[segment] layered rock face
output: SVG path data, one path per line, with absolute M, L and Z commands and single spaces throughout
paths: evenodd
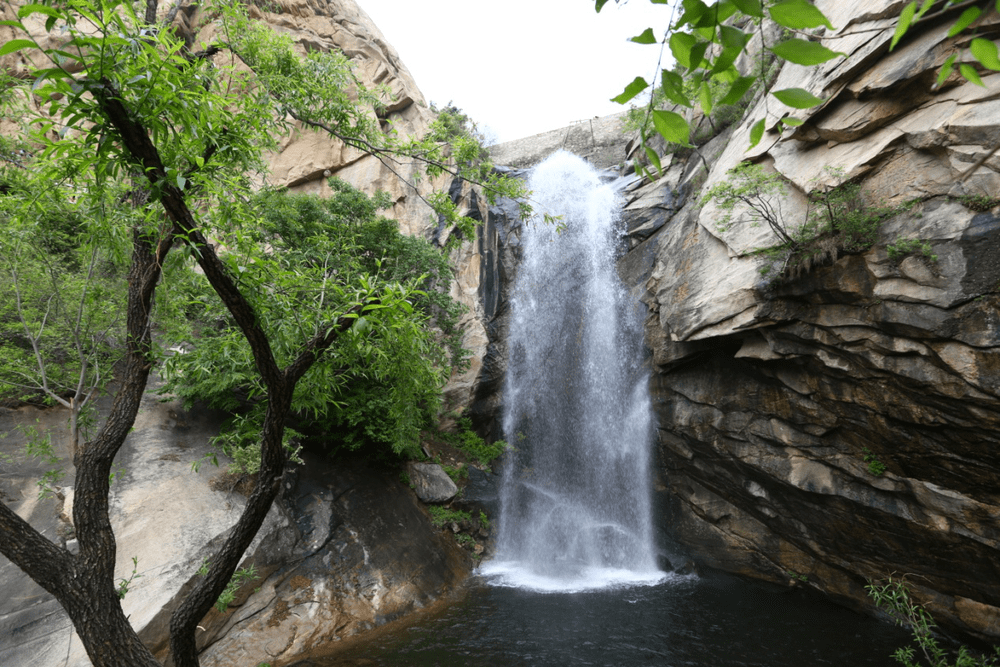
M 864 607 L 866 580 L 903 576 L 940 622 L 969 636 L 996 641 L 1000 636 L 1000 466 L 997 456 L 1000 396 L 1000 157 L 987 155 L 1000 139 L 1000 75 L 983 76 L 984 88 L 952 75 L 938 91 L 933 86 L 941 63 L 965 43 L 945 37 L 953 19 L 917 30 L 890 55 L 897 5 L 816 2 L 839 29 L 823 41 L 848 57 L 817 69 L 785 66 L 774 88 L 802 87 L 830 101 L 808 112 L 784 108 L 773 98 L 756 104 L 738 124 L 700 149 L 712 167 L 706 173 L 699 158 L 675 159 L 662 179 L 631 191 L 625 213 L 633 248 L 620 268 L 648 305 L 647 340 L 653 355 L 653 390 L 659 425 L 661 524 L 707 564 L 777 581 L 806 578 L 809 586 Z M 880 224 L 876 245 L 859 254 L 826 247 L 816 267 L 804 266 L 798 276 L 763 278 L 754 249 L 777 244 L 766 227 L 739 222 L 720 232 L 718 207 L 699 203 L 705 189 L 727 178 L 727 171 L 746 158 L 780 174 L 787 186 L 781 209 L 790 230 L 805 221 L 810 195 L 849 180 L 860 184 L 865 207 L 890 206 L 917 200 Z M 891 260 L 886 247 L 903 239 L 921 239 L 933 250 Z M 759 147 L 747 152 L 750 124 L 766 115 L 769 129 Z M 792 133 L 777 134 L 778 120 L 788 113 L 806 121 Z M 996 35 L 1000 19 L 994 12 L 979 26 L 979 35 Z

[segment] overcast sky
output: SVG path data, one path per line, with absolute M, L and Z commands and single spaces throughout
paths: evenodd
M 562 127 L 575 121 L 622 111 L 626 108 L 609 101 L 638 75 L 652 82 L 660 46 L 631 44 L 628 40 L 650 26 L 660 36 L 670 20 L 667 5 L 652 5 L 646 0 L 631 0 L 620 6 L 610 0 L 598 15 L 591 0 L 357 0 L 401 56 L 426 98 L 440 107 L 452 101 L 503 142 Z

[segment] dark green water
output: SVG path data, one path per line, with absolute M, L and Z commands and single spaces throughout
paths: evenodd
M 889 655 L 908 640 L 908 635 L 898 628 L 843 608 L 805 592 L 752 583 L 728 576 L 715 574 L 702 577 L 673 578 L 654 586 L 573 593 L 540 593 L 514 588 L 492 587 L 475 581 L 465 595 L 444 611 L 381 634 L 376 639 L 350 647 L 330 659 L 300 662 L 298 666 L 328 667 L 354 665 L 468 666 L 647 665 L 706 667 L 888 667 L 896 664 Z

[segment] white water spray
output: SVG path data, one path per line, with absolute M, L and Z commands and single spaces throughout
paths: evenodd
M 563 591 L 658 582 L 664 575 L 656 568 L 651 522 L 649 466 L 652 425 L 647 373 L 642 366 L 641 317 L 634 299 L 624 289 L 614 267 L 619 199 L 612 187 L 601 183 L 598 173 L 580 158 L 561 151 L 534 169 L 529 183 L 538 211 L 565 216 L 560 227 L 536 219 L 527 224 L 523 234 L 524 254 L 513 291 L 503 429 L 514 450 L 504 473 L 496 557 L 480 569 L 494 584 Z

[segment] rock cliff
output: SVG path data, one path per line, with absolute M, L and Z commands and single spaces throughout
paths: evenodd
M 674 153 L 656 182 L 636 182 L 627 190 L 623 222 L 630 249 L 620 262 L 620 273 L 650 309 L 645 332 L 651 353 L 652 389 L 659 424 L 658 523 L 698 560 L 719 568 L 779 582 L 801 583 L 855 606 L 871 608 L 864 589 L 867 580 L 904 575 L 918 598 L 944 625 L 970 638 L 1000 640 L 1000 465 L 995 455 L 1000 437 L 1000 156 L 990 153 L 1000 139 L 1000 75 L 982 71 L 984 88 L 953 75 L 938 90 L 933 86 L 942 62 L 966 43 L 946 35 L 950 19 L 917 29 L 891 55 L 888 51 L 900 5 L 890 2 L 845 3 L 822 0 L 816 3 L 839 29 L 822 40 L 848 57 L 815 69 L 788 65 L 778 75 L 775 88 L 801 87 L 829 100 L 807 114 L 759 97 L 736 124 L 690 153 Z M 796 271 L 762 277 L 763 259 L 753 250 L 778 243 L 767 227 L 738 222 L 721 231 L 718 206 L 700 202 L 705 192 L 745 159 L 779 174 L 787 187 L 781 206 L 790 229 L 805 221 L 811 198 L 845 182 L 859 184 L 862 208 L 905 206 L 881 220 L 873 247 L 852 251 L 833 239 Z M 498 401 L 496 378 L 503 364 L 501 342 L 476 407 L 485 423 Z M 926 242 L 928 251 L 890 257 L 888 248 L 903 238 Z M 750 124 L 762 117 L 769 119 L 762 143 L 748 152 Z M 978 36 L 997 37 L 1000 19 L 994 11 L 977 24 Z M 778 120 L 789 113 L 806 121 L 800 128 L 780 134 Z

